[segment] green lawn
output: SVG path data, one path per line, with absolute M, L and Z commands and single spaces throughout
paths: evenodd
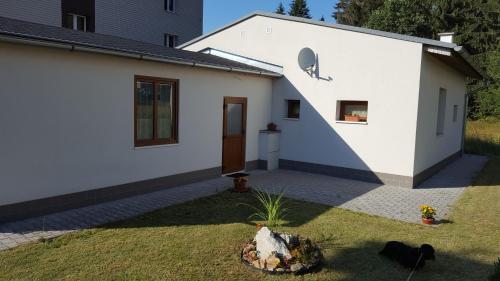
M 237 203 L 255 203 L 250 196 L 226 192 L 180 205 L 167 208 L 130 220 L 63 236 L 49 242 L 27 245 L 11 250 L 0 252 L 0 280 L 304 280 L 379 280 L 405 280 L 410 272 L 381 258 L 377 254 L 386 240 L 400 240 L 415 245 L 430 243 L 437 249 L 437 261 L 428 263 L 423 271 L 418 271 L 412 280 L 485 280 L 493 271 L 493 263 L 500 254 L 500 158 L 492 158 L 477 181 L 477 186 L 468 189 L 453 212 L 449 223 L 434 227 L 405 223 L 321 205 L 290 200 L 291 211 L 285 230 L 294 233 L 299 233 L 320 242 L 326 259 L 326 264 L 321 272 L 300 277 L 292 276 L 270 276 L 251 270 L 240 264 L 238 254 L 242 243 L 255 235 L 255 225 L 247 219 L 251 211 Z

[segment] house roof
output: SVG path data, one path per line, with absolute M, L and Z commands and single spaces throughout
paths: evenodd
M 471 61 L 470 56 L 465 48 L 456 44 L 424 38 L 417 37 L 382 31 L 359 27 L 313 20 L 300 17 L 289 16 L 266 12 L 257 11 L 214 31 L 201 36 L 178 46 L 178 48 L 182 49 L 213 35 L 225 30 L 249 19 L 254 17 L 259 16 L 283 20 L 308 24 L 354 32 L 362 33 L 377 36 L 417 43 L 432 47 L 448 49 L 459 55 L 466 63 L 465 67 L 471 68 L 466 71 L 468 75 L 474 74 L 473 77 L 478 78 L 485 77 L 482 71 Z
M 119 37 L 88 32 L 75 31 L 70 29 L 17 20 L 3 17 L 0 17 L 0 41 L 4 41 L 35 45 L 41 45 L 51 47 L 66 48 L 71 50 L 91 52 L 122 56 L 146 60 L 185 65 L 196 67 L 209 68 L 220 70 L 254 74 L 273 77 L 281 77 L 281 74 L 238 62 L 207 54 L 165 47 Z

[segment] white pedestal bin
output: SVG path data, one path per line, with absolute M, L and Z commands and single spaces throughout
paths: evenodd
M 279 139 L 281 131 L 275 131 L 261 130 L 259 137 L 259 160 L 263 160 L 267 162 L 266 170 L 274 170 L 279 168 L 279 157 L 280 139 Z

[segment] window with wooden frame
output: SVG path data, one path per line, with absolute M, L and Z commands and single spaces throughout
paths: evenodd
M 354 122 L 368 122 L 368 101 L 339 101 L 338 104 L 339 108 L 339 112 L 337 120 L 339 121 Z
M 300 100 L 286 100 L 286 117 L 284 118 L 295 119 L 299 119 L 300 117 Z
M 135 134 L 134 138 L 136 147 L 170 144 L 178 143 L 178 97 L 179 81 L 174 79 L 170 79 L 139 76 L 135 76 L 135 95 L 134 99 L 135 103 L 134 108 L 135 123 L 134 127 Z

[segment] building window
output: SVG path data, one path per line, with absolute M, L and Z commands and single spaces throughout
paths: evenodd
M 135 147 L 178 143 L 178 80 L 136 76 L 135 79 L 135 126 Z
M 75 14 L 67 14 L 66 18 L 66 22 L 65 27 L 75 30 L 82 31 L 87 31 L 87 18 L 84 16 L 79 15 Z
M 167 47 L 171 48 L 175 48 L 177 46 L 178 36 L 169 34 L 165 34 L 164 37 L 164 45 Z
M 339 101 L 338 104 L 339 112 L 337 118 L 338 121 L 357 122 L 368 122 L 368 101 Z
M 295 119 L 299 119 L 300 117 L 300 100 L 286 100 L 286 118 Z
M 445 118 L 446 100 L 447 90 L 442 88 L 441 88 L 439 92 L 438 104 L 437 125 L 436 131 L 436 135 L 443 135 L 444 133 Z
M 171 12 L 175 12 L 175 0 L 165 0 L 165 10 Z
M 457 122 L 458 118 L 458 105 L 454 105 L 453 108 L 453 122 Z

